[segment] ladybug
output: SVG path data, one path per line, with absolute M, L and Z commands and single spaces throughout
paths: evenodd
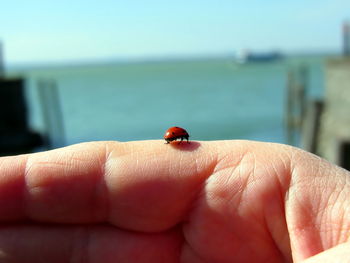
M 182 139 L 186 139 L 189 144 L 189 135 L 186 130 L 180 127 L 176 127 L 176 126 L 168 129 L 165 133 L 164 138 L 167 144 L 168 144 L 172 141 L 176 141 L 177 139 L 181 139 L 181 142 L 180 140 L 179 144 L 184 140 Z

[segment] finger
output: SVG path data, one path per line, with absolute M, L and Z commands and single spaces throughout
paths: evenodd
M 186 257 L 190 258 L 187 262 L 201 262 L 201 258 L 205 262 L 228 262 L 233 259 L 238 262 L 290 262 L 291 258 L 289 238 L 285 219 L 284 206 L 284 198 L 290 178 L 290 157 L 294 149 L 281 145 L 251 142 L 241 142 L 231 146 L 231 150 L 226 149 L 226 155 L 221 156 L 211 176 L 207 180 L 202 194 L 204 198 L 198 198 L 188 219 L 183 225 L 184 234 L 187 245 Z
M 160 234 L 145 234 L 119 230 L 114 227 L 108 226 L 87 226 L 83 227 L 73 226 L 35 226 L 18 225 L 14 226 L 0 227 L 0 262 L 23 263 L 35 262 L 40 263 L 85 262 L 96 263 L 133 262 L 137 263 L 146 262 L 162 262 L 166 263 L 177 262 L 180 249 L 181 239 L 179 232 L 174 229 Z
M 210 262 L 221 262 L 234 253 L 236 261 L 244 261 L 248 256 L 251 262 L 288 262 L 292 259 L 299 261 L 321 252 L 348 240 L 350 232 L 349 196 L 350 192 L 350 179 L 348 172 L 318 157 L 298 149 L 280 145 L 244 142 L 233 146 L 224 159 L 220 158 L 213 173 L 207 181 L 203 192 L 204 198 L 198 198 L 188 220 L 183 226 L 185 239 L 189 244 L 193 255 L 199 255 L 198 251 L 202 252 L 200 256 Z M 240 156 L 237 163 L 235 156 Z
M 28 219 L 38 221 L 64 223 L 77 223 L 110 222 L 121 227 L 145 231 L 159 231 L 173 226 L 183 219 L 197 193 L 215 165 L 213 154 L 209 154 L 210 144 L 199 143 L 183 144 L 179 147 L 165 144 L 160 141 L 128 142 L 127 143 L 107 142 L 81 144 L 52 151 L 29 155 L 1 158 L 0 163 L 1 176 L 0 181 L 0 221 L 7 221 Z
M 347 242 L 334 247 L 316 255 L 305 260 L 301 262 L 304 263 L 321 263 L 319 262 L 326 263 L 331 263 L 335 262 L 350 263 L 350 243 L 348 242 Z
M 293 260 L 300 261 L 345 242 L 349 241 L 350 229 L 350 215 L 349 211 L 350 203 L 350 175 L 348 171 L 328 162 L 320 157 L 298 150 L 293 155 L 291 159 L 291 181 L 285 196 L 285 211 L 287 224 L 293 252 Z
M 3 209 L 9 213 L 3 216 L 0 206 L 0 216 L 5 220 L 26 218 L 50 222 L 96 222 L 107 221 L 123 228 L 144 231 L 161 231 L 172 227 L 189 216 L 183 228 L 186 239 L 188 257 L 211 262 L 222 261 L 234 253 L 236 260 L 253 259 L 257 262 L 270 259 L 271 263 L 291 259 L 289 239 L 291 240 L 294 259 L 301 260 L 344 241 L 348 236 L 349 217 L 347 211 L 350 188 L 348 173 L 310 154 L 288 147 L 279 145 L 238 141 L 206 142 L 177 145 L 165 145 L 157 141 L 122 143 L 91 143 L 78 145 L 46 153 L 1 159 L 5 180 L 0 180 L 0 194 L 3 182 L 12 190 L 4 190 L 4 198 L 18 207 Z

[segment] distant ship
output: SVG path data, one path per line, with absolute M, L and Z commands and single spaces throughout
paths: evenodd
M 236 57 L 236 61 L 239 63 L 259 62 L 271 62 L 279 60 L 283 58 L 283 55 L 279 52 L 275 51 L 262 53 L 253 53 L 245 50 L 245 51 L 238 52 L 237 56 Z

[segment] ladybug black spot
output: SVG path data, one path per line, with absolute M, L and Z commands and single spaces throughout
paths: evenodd
M 175 132 L 172 132 L 173 135 L 175 135 Z

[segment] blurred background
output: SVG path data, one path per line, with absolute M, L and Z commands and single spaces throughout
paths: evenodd
M 248 139 L 291 144 L 315 153 L 348 169 L 350 165 L 350 1 L 336 0 L 322 0 L 264 1 L 250 0 L 241 2 L 226 0 L 219 1 L 191 0 L 168 3 L 159 0 L 139 1 L 102 0 L 98 1 L 49 1 L 45 0 L 23 1 L 0 1 L 0 156 L 51 149 L 85 141 L 100 140 L 116 140 L 120 141 L 154 139 L 162 139 L 166 129 L 172 126 L 184 127 L 190 134 L 192 140 Z

